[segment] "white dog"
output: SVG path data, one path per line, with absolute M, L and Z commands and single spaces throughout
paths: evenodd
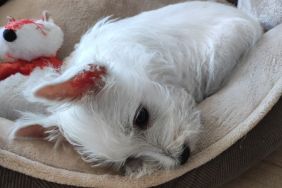
M 225 78 L 229 75 L 241 56 L 261 37 L 262 30 L 258 22 L 230 6 L 209 2 L 186 2 L 143 13 L 133 17 L 120 20 L 111 20 L 107 18 L 100 21 L 84 35 L 74 51 L 67 60 L 63 73 L 59 74 L 50 70 L 45 72 L 45 78 L 37 82 L 36 87 L 28 88 L 25 93 L 29 101 L 36 101 L 49 106 L 47 114 L 26 113 L 17 123 L 18 127 L 13 133 L 14 136 L 39 136 L 42 129 L 37 126 L 40 125 L 48 130 L 50 140 L 55 139 L 58 134 L 57 130 L 68 140 L 87 161 L 97 165 L 111 165 L 118 169 L 123 169 L 127 175 L 139 176 L 151 173 L 159 169 L 170 169 L 185 163 L 189 157 L 189 153 L 194 151 L 201 125 L 199 112 L 196 108 L 196 104 L 219 89 Z M 29 85 L 42 76 L 41 71 L 35 71 Z

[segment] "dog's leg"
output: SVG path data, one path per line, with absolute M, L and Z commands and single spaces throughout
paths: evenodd
M 244 22 L 238 18 L 238 23 L 235 23 L 237 20 L 231 22 L 227 20 L 225 24 L 221 24 L 215 31 L 216 32 L 215 37 L 214 43 L 212 47 L 213 49 L 213 53 L 212 57 L 210 61 L 209 70 L 209 76 L 207 82 L 205 93 L 207 97 L 208 96 L 215 92 L 229 76 L 236 65 L 248 50 L 255 44 L 262 34 L 262 30 L 258 24 L 254 24 L 252 25 L 248 23 L 244 23 Z M 230 31 L 226 32 L 226 30 L 227 29 Z

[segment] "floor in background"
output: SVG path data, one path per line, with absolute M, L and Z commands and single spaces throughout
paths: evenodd
M 239 177 L 223 186 L 220 188 L 281 188 L 282 186 L 282 147 L 280 147 L 277 151 L 272 154 L 267 158 L 249 170 Z

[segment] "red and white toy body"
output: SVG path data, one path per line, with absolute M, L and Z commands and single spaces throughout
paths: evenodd
M 36 68 L 43 68 L 49 66 L 59 69 L 62 63 L 56 56 L 57 52 L 62 45 L 63 41 L 63 33 L 60 27 L 55 24 L 52 19 L 49 18 L 47 12 L 43 12 L 42 19 L 36 20 L 31 19 L 27 19 L 15 20 L 14 18 L 8 17 L 8 23 L 4 27 L 0 28 L 0 80 L 4 80 L 12 75 L 19 73 L 25 75 L 29 75 Z

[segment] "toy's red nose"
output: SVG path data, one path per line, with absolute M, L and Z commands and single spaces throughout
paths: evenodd
M 16 32 L 13 30 L 9 29 L 5 29 L 3 33 L 3 38 L 8 42 L 12 42 L 16 40 L 17 38 Z

